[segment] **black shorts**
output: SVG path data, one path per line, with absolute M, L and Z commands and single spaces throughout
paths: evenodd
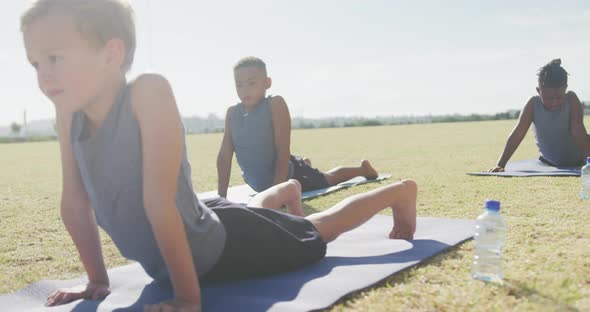
M 300 182 L 303 192 L 313 190 L 329 187 L 330 186 L 323 173 L 317 169 L 312 167 L 308 163 L 304 162 L 302 158 L 297 156 L 291 155 L 290 158 L 290 162 L 293 167 L 293 174 L 291 178 L 295 179 Z
M 212 269 L 201 278 L 201 282 L 217 282 L 243 279 L 275 274 L 294 270 L 318 261 L 324 257 L 326 252 L 326 244 L 321 238 L 320 234 L 311 222 L 303 218 L 283 213 L 275 210 L 260 208 L 250 208 L 243 204 L 231 202 L 223 198 L 216 198 L 203 201 L 217 214 L 226 230 L 226 240 L 224 249 L 220 258 Z
M 550 166 L 557 167 L 575 167 L 582 166 L 585 164 L 585 160 L 581 160 L 578 162 L 567 164 L 562 164 L 558 165 L 548 160 L 541 155 L 540 154 L 539 159 L 540 161 Z

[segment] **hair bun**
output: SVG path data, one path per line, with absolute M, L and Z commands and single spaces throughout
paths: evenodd
M 561 64 L 561 59 L 555 59 L 551 61 L 548 65 L 555 66 L 560 66 Z

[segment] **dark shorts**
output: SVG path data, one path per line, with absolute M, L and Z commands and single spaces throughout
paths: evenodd
M 304 162 L 302 158 L 298 156 L 290 155 L 290 162 L 293 167 L 293 174 L 291 178 L 295 179 L 300 182 L 303 192 L 313 190 L 329 187 L 330 186 L 323 173 L 317 169 L 312 167 L 308 163 Z
M 558 165 L 548 160 L 541 155 L 540 154 L 539 159 L 540 161 L 550 166 L 557 167 L 573 167 L 582 166 L 585 164 L 585 160 L 580 160 L 580 161 L 569 164 L 562 164 Z
M 310 221 L 303 218 L 283 213 L 275 210 L 260 208 L 249 208 L 244 204 L 234 203 L 222 198 L 204 200 L 205 204 L 217 214 L 226 230 L 226 240 L 224 249 L 220 258 L 213 268 L 199 280 L 203 282 L 217 282 L 243 279 L 275 274 L 294 270 L 318 261 L 324 257 L 326 252 L 326 244 L 321 238 L 319 233 Z

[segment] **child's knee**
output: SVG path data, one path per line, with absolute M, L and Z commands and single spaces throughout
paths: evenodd
M 414 180 L 410 179 L 404 179 L 406 180 L 402 180 L 401 182 L 410 193 L 415 194 L 417 193 L 418 189 L 417 183 Z
M 296 192 L 301 193 L 301 185 L 299 181 L 295 179 L 290 179 L 287 181 Z

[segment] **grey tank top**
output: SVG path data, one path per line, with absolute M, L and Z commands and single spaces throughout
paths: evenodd
M 169 278 L 165 263 L 158 247 L 143 205 L 142 176 L 142 149 L 140 128 L 130 105 L 128 85 L 122 89 L 118 100 L 113 105 L 102 125 L 91 137 L 84 137 L 87 120 L 83 112 L 76 112 L 73 117 L 71 136 L 72 147 L 80 170 L 83 184 L 89 196 L 90 202 L 95 212 L 97 223 L 112 239 L 124 257 L 139 262 L 148 274 L 155 279 L 164 279 Z M 191 170 L 187 157 L 185 144 L 183 151 L 183 157 L 177 183 L 176 205 L 183 221 L 195 265 L 199 275 L 203 275 L 213 267 L 223 250 L 225 242 L 225 229 L 215 213 L 198 200 L 192 185 Z
M 540 96 L 535 98 L 533 121 L 536 143 L 541 154 L 541 156 L 555 165 L 560 166 L 572 166 L 581 164 L 583 161 L 583 157 L 582 153 L 575 143 L 570 131 L 571 116 L 570 118 L 571 105 L 567 100 L 555 111 L 548 110 L 543 106 Z
M 237 104 L 230 115 L 230 123 L 232 131 L 232 142 L 238 163 L 242 171 L 242 175 L 245 181 L 255 190 L 259 192 L 263 191 L 271 187 L 274 179 L 276 156 L 274 130 L 272 120 L 272 114 L 270 108 L 270 95 L 263 102 L 255 106 L 253 110 L 248 112 L 242 103 Z M 291 164 L 289 169 L 290 175 L 292 171 Z

